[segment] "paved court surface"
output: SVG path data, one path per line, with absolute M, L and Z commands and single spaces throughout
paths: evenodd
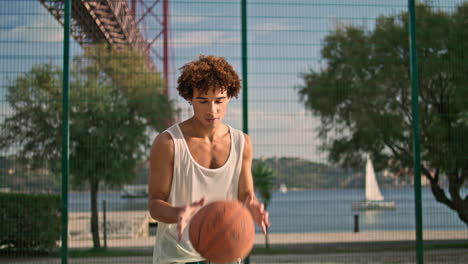
M 397 264 L 416 263 L 415 253 L 412 251 L 387 252 L 345 253 L 321 254 L 301 254 L 261 255 L 255 255 L 251 256 L 251 264 L 269 263 L 287 264 L 299 263 L 306 264 L 325 264 L 348 263 Z M 445 249 L 441 250 L 426 250 L 424 263 L 429 264 L 444 263 L 451 264 L 468 263 L 468 249 Z M 139 257 L 114 257 L 70 258 L 68 263 L 73 264 L 97 263 L 95 264 L 118 264 L 122 263 L 135 264 L 151 264 L 151 256 L 141 256 Z M 60 264 L 60 259 L 56 258 L 34 258 L 12 259 L 0 258 L 0 263 L 19 264 Z

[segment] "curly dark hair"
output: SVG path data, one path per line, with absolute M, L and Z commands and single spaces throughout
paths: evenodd
M 187 100 L 191 100 L 193 97 L 193 90 L 198 89 L 202 92 L 207 93 L 209 89 L 227 91 L 228 98 L 237 97 L 238 96 L 241 86 L 239 77 L 232 66 L 224 58 L 211 55 L 209 56 L 200 55 L 198 60 L 191 61 L 180 68 L 181 72 L 181 76 L 177 80 L 178 84 L 177 89 L 182 97 Z

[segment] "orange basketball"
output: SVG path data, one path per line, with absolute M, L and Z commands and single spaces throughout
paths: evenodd
M 192 218 L 189 229 L 189 237 L 193 246 L 199 253 L 203 257 L 212 262 L 221 263 L 231 262 L 246 258 L 253 247 L 255 232 L 253 219 L 249 211 L 238 201 L 229 201 L 223 200 L 210 203 L 199 210 L 196 215 Z

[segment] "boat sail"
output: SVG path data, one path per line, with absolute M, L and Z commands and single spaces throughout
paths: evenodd
M 382 195 L 375 176 L 375 172 L 374 171 L 372 162 L 370 158 L 369 159 L 368 157 L 366 166 L 365 183 L 365 199 L 369 201 L 383 201 L 384 199 L 383 195 Z
M 287 187 L 283 182 L 281 185 L 280 183 L 279 191 L 282 193 L 287 193 L 288 189 L 287 191 Z
M 384 198 L 381 192 L 377 182 L 372 162 L 369 156 L 367 158 L 365 178 L 365 200 L 358 203 L 353 204 L 352 207 L 353 210 L 394 210 L 396 206 L 394 201 L 384 201 Z

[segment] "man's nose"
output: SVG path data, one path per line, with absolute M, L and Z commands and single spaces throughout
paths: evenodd
M 212 113 L 216 113 L 217 111 L 217 106 L 215 102 L 210 102 L 209 112 Z

